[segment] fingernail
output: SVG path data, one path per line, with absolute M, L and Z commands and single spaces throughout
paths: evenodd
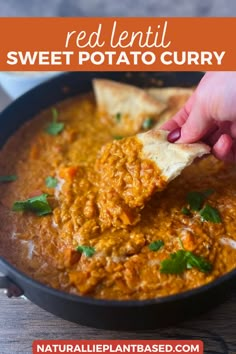
M 178 140 L 181 136 L 181 128 L 176 128 L 176 129 L 170 132 L 167 137 L 168 142 L 173 143 Z

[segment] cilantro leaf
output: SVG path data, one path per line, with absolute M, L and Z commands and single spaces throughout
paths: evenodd
M 0 183 L 11 182 L 16 181 L 18 177 L 15 175 L 7 175 L 5 176 L 0 176 Z
M 114 136 L 115 141 L 116 140 L 120 140 L 124 138 L 123 136 Z
M 38 216 L 41 216 L 49 214 L 53 211 L 52 210 L 47 200 L 47 194 L 43 194 L 39 196 L 38 196 L 22 201 L 16 201 L 13 205 L 12 210 L 17 212 L 22 211 L 30 211 L 34 213 Z
M 205 196 L 200 192 L 189 192 L 187 195 L 187 201 L 191 209 L 195 211 L 199 211 L 200 210 L 205 199 Z
M 213 189 L 208 189 L 202 192 L 189 192 L 187 195 L 187 201 L 189 205 L 191 210 L 193 210 L 198 211 L 203 221 L 210 221 L 214 223 L 218 223 L 222 222 L 221 217 L 217 209 L 214 208 L 208 204 L 206 204 L 203 208 L 203 204 L 205 201 L 214 191 Z M 182 208 L 182 213 L 186 215 L 187 215 L 188 210 L 186 207 Z
M 121 113 L 118 112 L 115 116 L 116 121 L 119 122 L 121 121 Z
M 49 176 L 45 179 L 45 183 L 48 188 L 53 188 L 57 187 L 58 183 L 58 180 L 56 178 Z
M 186 262 L 185 255 L 186 251 L 182 250 L 180 250 L 176 252 L 171 254 L 169 259 L 166 259 L 161 262 L 161 267 L 160 269 L 161 273 L 170 274 L 179 274 L 183 273 L 186 268 Z
M 213 189 L 208 189 L 202 192 L 189 192 L 187 195 L 187 201 L 191 209 L 195 211 L 199 211 L 201 209 L 204 202 L 214 191 Z
M 164 242 L 162 240 L 159 240 L 155 241 L 150 244 L 148 245 L 150 246 L 148 246 L 151 251 L 157 251 L 161 249 L 164 245 Z
M 62 132 L 64 129 L 64 123 L 60 122 L 58 122 L 58 111 L 54 108 L 51 109 L 53 118 L 52 122 L 49 123 L 45 130 L 49 135 L 51 135 L 55 136 Z
M 200 213 L 202 220 L 206 221 L 210 221 L 214 223 L 218 223 L 222 222 L 220 215 L 217 209 L 214 208 L 208 204 L 206 204 L 204 208 L 201 211 L 200 209 Z
M 142 128 L 146 130 L 151 129 L 153 127 L 154 123 L 154 119 L 149 117 L 150 118 L 148 118 L 143 121 Z
M 62 132 L 64 129 L 64 123 L 52 122 L 47 126 L 46 131 L 49 135 L 51 135 L 55 136 Z
M 183 207 L 181 210 L 182 214 L 187 215 L 191 215 L 191 214 L 190 210 L 186 207 Z
M 79 246 L 76 248 L 76 252 L 77 251 L 81 253 L 84 253 L 86 257 L 92 257 L 94 255 L 95 251 L 96 250 L 92 247 L 88 246 L 85 246 L 81 245 L 83 246 Z
M 190 269 L 194 267 L 198 269 L 202 272 L 206 273 L 211 271 L 212 269 L 212 265 L 202 257 L 194 255 L 192 252 L 186 252 L 187 260 L 187 269 Z
M 183 273 L 186 269 L 196 268 L 200 271 L 206 273 L 211 271 L 212 270 L 212 266 L 208 261 L 201 257 L 194 255 L 191 251 L 180 250 L 176 252 L 171 254 L 169 258 L 162 261 L 161 264 L 160 272 L 166 274 L 179 274 Z
M 56 121 L 57 120 L 59 115 L 58 110 L 54 107 L 51 108 L 51 109 L 53 120 L 54 121 Z

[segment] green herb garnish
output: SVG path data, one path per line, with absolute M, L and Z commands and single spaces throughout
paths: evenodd
M 58 183 L 58 180 L 56 178 L 49 176 L 45 179 L 45 183 L 48 188 L 53 188 L 57 187 Z
M 121 113 L 117 113 L 115 116 L 116 121 L 119 122 L 121 121 Z
M 169 259 L 166 259 L 161 262 L 161 266 L 160 271 L 161 273 L 170 274 L 180 274 L 184 272 L 184 271 L 187 267 L 186 263 L 185 254 L 186 251 L 182 250 L 180 250 L 176 252 L 171 254 Z
M 186 207 L 183 207 L 181 210 L 182 214 L 187 215 L 191 215 L 191 214 L 190 210 Z
M 187 201 L 191 209 L 195 211 L 199 211 L 200 210 L 205 199 L 205 196 L 200 192 L 189 192 L 187 195 Z
M 49 123 L 45 130 L 49 135 L 51 135 L 55 136 L 62 132 L 64 128 L 64 123 L 60 122 L 58 122 L 58 111 L 54 108 L 51 109 L 53 118 L 52 122 Z
M 213 189 L 208 189 L 202 192 L 191 192 L 187 194 L 187 201 L 191 210 L 198 211 L 203 221 L 210 221 L 214 223 L 218 223 L 222 222 L 220 215 L 217 209 L 214 208 L 208 204 L 207 203 L 204 207 L 203 205 L 205 201 L 214 191 Z M 183 214 L 188 215 L 190 214 L 189 209 L 185 207 L 181 210 Z
M 39 196 L 38 196 L 22 201 L 16 201 L 13 205 L 12 210 L 17 212 L 22 211 L 30 211 L 34 213 L 38 216 L 41 216 L 49 214 L 53 211 L 52 210 L 48 202 L 47 198 L 48 194 L 43 194 Z
M 124 138 L 123 136 L 114 136 L 115 141 L 116 140 L 120 140 Z
M 207 260 L 202 257 L 194 255 L 192 252 L 187 251 L 187 269 L 196 268 L 200 271 L 204 273 L 207 273 L 211 271 L 212 270 L 212 266 Z
M 148 118 L 145 120 L 144 121 L 142 125 L 142 128 L 146 130 L 151 129 L 153 127 L 154 123 L 155 122 L 153 118 Z
M 203 204 L 207 197 L 209 197 L 214 191 L 211 189 L 209 189 L 202 192 L 189 192 L 187 195 L 187 201 L 191 209 L 195 211 L 199 211 L 202 207 Z
M 0 183 L 11 182 L 16 181 L 18 177 L 15 175 L 9 175 L 7 176 L 0 176 Z
M 92 257 L 94 255 L 95 251 L 96 250 L 92 247 L 88 246 L 79 246 L 76 248 L 76 252 L 77 251 L 81 253 L 84 253 L 86 257 Z
M 169 258 L 161 262 L 161 266 L 160 271 L 161 273 L 170 274 L 180 274 L 184 272 L 185 270 L 193 268 L 193 267 L 204 273 L 210 272 L 212 269 L 212 265 L 207 261 L 203 258 L 195 255 L 192 252 L 183 250 L 180 250 L 176 252 L 171 254 Z
M 202 220 L 206 221 L 210 221 L 214 223 L 218 223 L 222 222 L 220 215 L 217 209 L 214 208 L 208 204 L 206 204 L 202 210 L 201 209 L 200 213 Z
M 159 241 L 155 241 L 150 244 L 148 245 L 150 246 L 148 246 L 151 251 L 157 251 L 161 249 L 164 245 L 164 242 L 161 240 L 157 240 Z

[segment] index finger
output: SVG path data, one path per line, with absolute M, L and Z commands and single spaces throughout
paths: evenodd
M 195 91 L 189 98 L 183 107 L 168 121 L 163 124 L 160 128 L 161 129 L 171 131 L 181 127 L 184 125 L 192 109 L 195 98 Z

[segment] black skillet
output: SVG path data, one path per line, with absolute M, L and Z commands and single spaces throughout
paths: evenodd
M 64 319 L 85 325 L 99 328 L 124 330 L 133 329 L 149 329 L 167 325 L 204 311 L 223 300 L 224 296 L 228 293 L 236 278 L 236 270 L 232 271 L 219 279 L 205 286 L 184 293 L 157 299 L 141 301 L 116 301 L 100 300 L 79 296 L 71 295 L 48 287 L 30 278 L 12 266 L 2 258 L 0 258 L 0 271 L 5 275 L 0 278 L 0 288 L 6 288 L 8 296 L 19 296 L 23 294 L 34 303 L 48 311 Z M 107 78 L 132 84 L 143 87 L 158 86 L 189 86 L 196 85 L 202 77 L 201 73 L 193 72 L 161 73 L 100 73 L 77 72 L 65 74 L 41 85 L 22 96 L 0 114 L 0 147 L 2 147 L 8 138 L 25 122 L 33 117 L 43 109 L 74 95 L 91 91 L 91 79 L 95 77 Z

